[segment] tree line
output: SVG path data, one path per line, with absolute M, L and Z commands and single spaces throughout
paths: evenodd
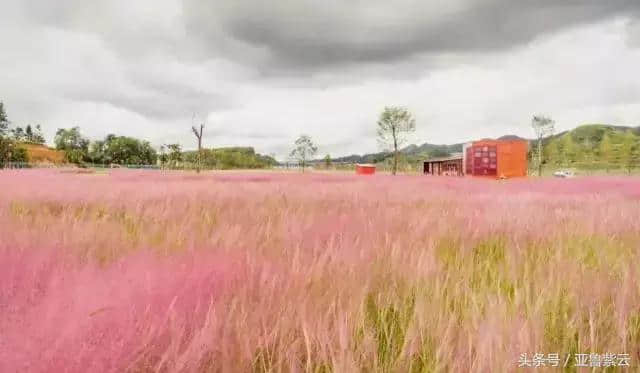
M 103 140 L 91 141 L 82 135 L 78 126 L 70 129 L 58 129 L 54 141 L 56 149 L 64 151 L 69 162 L 79 164 L 87 163 L 111 165 L 131 165 L 154 166 L 165 169 L 225 169 L 248 168 L 264 168 L 274 166 L 277 162 L 272 157 L 260 155 L 249 147 L 244 148 L 238 147 L 211 149 L 203 147 L 199 137 L 199 149 L 195 151 L 183 151 L 181 145 L 176 143 L 160 145 L 158 153 L 148 141 L 136 139 L 132 137 L 109 134 Z M 198 131 L 198 135 L 201 137 L 202 126 Z
M 132 164 L 139 165 L 155 165 L 157 160 L 157 152 L 148 141 L 136 139 L 132 137 L 109 134 L 102 140 L 91 141 L 81 134 L 79 126 L 67 129 L 58 129 L 54 138 L 55 149 L 64 151 L 68 162 L 81 165 L 86 163 L 128 165 Z
M 537 115 L 532 118 L 531 126 L 536 134 L 536 139 L 530 148 L 529 159 L 535 163 L 538 175 L 542 174 L 543 166 L 550 168 L 573 168 L 585 170 L 601 170 L 622 169 L 629 173 L 640 166 L 640 131 L 625 127 L 620 127 L 601 125 L 584 125 L 570 131 L 555 135 L 555 121 L 548 116 Z
M 27 142 L 37 143 L 41 144 L 45 142 L 39 125 L 33 127 L 29 125 L 24 129 L 20 127 L 11 128 L 11 124 L 5 110 L 4 103 L 0 101 L 0 168 L 2 168 L 6 162 L 26 162 L 28 159 L 26 148 L 20 147 L 20 143 Z
M 81 166 L 89 164 L 100 165 L 131 165 L 150 166 L 171 169 L 201 169 L 267 168 L 278 163 L 273 157 L 259 154 L 249 147 L 237 147 L 210 149 L 204 148 L 203 143 L 204 122 L 199 127 L 193 126 L 193 131 L 198 141 L 198 151 L 183 151 L 179 144 L 163 144 L 158 151 L 147 141 L 127 136 L 110 134 L 99 140 L 92 141 L 82 134 L 80 127 L 61 128 L 56 131 L 53 143 L 55 149 L 64 152 L 66 161 Z M 4 107 L 4 103 L 0 102 L 0 167 L 9 162 L 29 162 L 25 144 L 45 145 L 46 141 L 41 126 L 12 127 Z
M 205 148 L 202 148 L 198 151 L 182 151 L 180 144 L 169 144 L 161 146 L 159 158 L 160 167 L 174 169 L 197 169 L 198 166 L 204 169 L 255 169 L 268 168 L 276 165 L 277 161 L 272 156 L 262 155 L 255 152 L 254 148 L 250 147 Z

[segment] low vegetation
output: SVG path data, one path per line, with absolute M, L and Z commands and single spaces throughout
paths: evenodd
M 328 372 L 380 371 L 384 372 L 515 371 L 520 354 L 628 353 L 635 365 L 640 352 L 640 278 L 638 272 L 640 237 L 640 180 L 632 177 L 500 182 L 470 179 L 312 174 L 243 173 L 223 174 L 156 173 L 116 170 L 106 174 L 63 174 L 54 170 L 4 171 L 0 178 L 0 371 L 67 372 L 103 371 Z
M 222 170 L 235 169 L 259 169 L 272 167 L 278 163 L 273 157 L 259 154 L 255 152 L 254 148 L 250 147 L 225 147 L 227 148 L 202 149 L 201 154 L 201 160 L 202 164 L 205 169 L 218 169 Z M 175 168 L 192 168 L 192 164 L 196 164 L 198 153 L 194 151 L 183 152 L 179 159 L 183 160 L 175 163 Z
M 640 129 L 636 128 L 608 126 L 602 125 L 586 125 L 543 140 L 544 150 L 545 168 L 574 168 L 582 170 L 599 170 L 610 171 L 617 170 L 629 173 L 640 167 Z

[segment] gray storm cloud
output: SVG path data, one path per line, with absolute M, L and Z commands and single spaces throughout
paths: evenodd
M 640 2 L 631 0 L 585 0 L 581 1 L 531 0 L 457 0 L 431 2 L 418 0 L 387 1 L 383 0 L 353 1 L 283 1 L 279 2 L 239 0 L 231 2 L 213 2 L 186 0 L 184 4 L 185 21 L 190 33 L 200 38 L 213 49 L 221 43 L 246 44 L 261 52 L 269 67 L 289 69 L 301 68 L 312 69 L 350 64 L 400 61 L 417 54 L 470 53 L 505 49 L 527 42 L 541 35 L 552 33 L 580 24 L 594 22 L 621 15 L 632 16 L 640 12 Z M 241 55 L 236 57 L 247 62 Z
M 401 0 L 397 1 L 377 0 L 280 1 L 250 0 L 218 1 L 197 0 L 146 2 L 114 0 L 104 1 L 61 0 L 52 2 L 24 0 L 24 7 L 29 17 L 38 22 L 97 34 L 112 48 L 124 54 L 138 54 L 146 51 L 204 59 L 220 57 L 234 59 L 257 69 L 271 68 L 294 73 L 296 68 L 311 70 L 347 64 L 394 63 L 419 54 L 437 55 L 443 53 L 476 53 L 506 49 L 531 41 L 537 37 L 582 24 L 602 21 L 616 16 L 637 17 L 640 12 L 640 1 L 632 0 L 451 0 L 447 1 Z

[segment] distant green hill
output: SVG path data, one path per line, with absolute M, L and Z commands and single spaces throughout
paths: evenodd
M 449 145 L 441 145 L 426 143 L 419 145 L 412 144 L 400 150 L 403 155 L 404 160 L 412 162 L 429 158 L 446 156 L 451 153 L 460 152 L 462 151 L 462 143 Z M 344 163 L 380 163 L 391 157 L 393 153 L 387 152 L 380 152 L 361 155 L 353 155 L 336 158 L 333 159 L 333 162 Z
M 640 127 L 630 127 L 599 124 L 586 124 L 572 130 L 562 132 L 544 139 L 543 144 L 544 163 L 546 168 L 558 168 L 563 167 L 581 169 L 601 169 L 605 170 L 618 169 L 630 170 L 640 166 Z M 532 141 L 530 148 L 530 159 L 536 160 L 536 141 Z

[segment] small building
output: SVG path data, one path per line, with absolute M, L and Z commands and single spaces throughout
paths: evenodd
M 376 168 L 376 166 L 372 164 L 356 164 L 356 174 L 363 175 L 370 175 L 375 174 Z
M 500 178 L 504 178 L 523 177 L 527 176 L 528 160 L 527 162 L 528 142 L 525 140 L 483 140 L 473 142 L 464 146 L 465 170 L 465 174 L 476 176 L 486 176 Z
M 523 177 L 527 175 L 528 164 L 527 160 L 528 144 L 527 140 L 493 140 L 489 139 L 463 144 L 463 153 L 444 158 L 437 158 L 424 161 L 424 174 L 459 176 L 465 175 L 504 178 Z
M 440 176 L 461 176 L 464 174 L 463 167 L 463 153 L 457 153 L 447 157 L 435 158 L 423 161 L 423 173 L 426 174 Z

